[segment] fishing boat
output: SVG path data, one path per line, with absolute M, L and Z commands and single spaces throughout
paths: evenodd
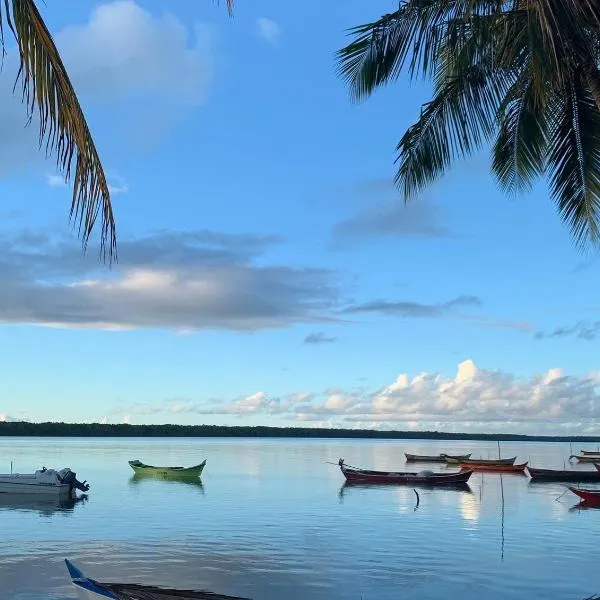
M 527 469 L 532 481 L 535 482 L 557 481 L 570 482 L 581 482 L 596 481 L 600 482 L 600 472 L 596 471 L 559 470 L 549 469 L 540 469 L 529 467 Z
M 571 455 L 568 460 L 575 459 L 580 463 L 595 463 L 600 462 L 600 455 L 596 454 L 586 454 L 584 455 Z
M 87 577 L 74 565 L 69 560 L 65 559 L 71 582 L 76 589 L 78 596 L 80 600 L 208 600 L 247 600 L 249 599 L 216 594 L 212 592 L 172 589 L 136 584 L 102 583 Z
M 475 463 L 468 461 L 460 464 L 461 469 L 466 471 L 470 470 L 473 471 L 488 472 L 511 473 L 524 473 L 528 463 L 527 462 L 520 464 L 509 464 L 505 463 L 495 464 L 480 463 L 480 462 Z
M 452 457 L 446 456 L 444 461 L 448 464 L 464 464 L 485 466 L 506 465 L 513 465 L 516 459 L 516 456 L 511 458 L 501 459 L 477 459 L 457 460 Z
M 5 474 L 0 474 L 0 493 L 25 494 L 41 494 L 45 495 L 50 494 L 60 496 L 71 496 L 76 494 L 76 490 L 80 490 L 85 493 L 89 490 L 89 486 L 86 481 L 80 482 L 76 479 L 76 474 L 67 467 L 58 471 L 51 469 L 47 469 L 44 467 L 31 474 L 21 474 L 17 473 Z
M 585 502 L 589 504 L 600 504 L 600 489 L 586 489 L 571 487 L 568 489 L 579 497 Z
M 598 456 L 600 459 L 600 450 L 591 451 L 581 450 L 581 454 L 585 455 L 589 455 Z
M 345 465 L 344 461 L 341 457 L 338 463 L 343 474 L 348 482 L 374 483 L 381 484 L 409 484 L 444 485 L 450 485 L 462 483 L 466 483 L 473 472 L 468 470 L 452 473 L 436 473 L 431 471 L 409 472 L 390 472 L 367 470 Z
M 447 456 L 454 458 L 460 461 L 464 460 L 468 460 L 471 456 L 471 454 L 463 455 L 449 455 L 442 453 L 438 455 L 417 455 L 413 454 L 405 453 L 406 461 L 409 462 L 427 462 L 444 463 Z
M 127 461 L 136 474 L 157 476 L 164 477 L 199 477 L 204 469 L 206 462 L 206 460 L 199 464 L 191 467 L 182 467 L 178 466 L 170 467 L 159 467 L 151 465 L 147 465 L 138 460 L 134 460 L 130 461 Z

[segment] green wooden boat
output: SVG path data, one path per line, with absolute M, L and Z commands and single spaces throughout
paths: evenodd
M 128 463 L 137 475 L 152 475 L 164 477 L 199 477 L 201 474 L 206 463 L 206 460 L 199 464 L 191 467 L 182 467 L 178 466 L 170 467 L 159 467 L 145 464 L 138 460 L 128 461 Z

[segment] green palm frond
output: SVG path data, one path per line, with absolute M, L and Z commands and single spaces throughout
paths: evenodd
M 551 192 L 563 221 L 569 226 L 576 244 L 582 246 L 587 242 L 596 243 L 600 242 L 600 112 L 580 73 L 572 73 L 565 87 L 555 94 L 551 108 L 551 115 L 554 121 L 554 125 L 549 143 L 549 151 L 548 162 Z
M 40 144 L 45 143 L 46 151 L 57 155 L 57 167 L 70 179 L 73 159 L 76 155 L 71 212 L 71 217 L 77 225 L 85 250 L 97 220 L 101 218 L 100 252 L 102 259 L 116 260 L 116 228 L 107 180 L 99 156 L 78 99 L 54 42 L 33 0 L 12 0 L 12 10 L 8 0 L 4 1 L 4 17 L 17 42 L 20 56 L 20 64 L 17 81 L 21 81 L 23 98 L 31 116 L 37 107 L 40 122 L 39 133 Z
M 524 72 L 508 93 L 499 112 L 500 127 L 493 151 L 492 167 L 502 189 L 509 193 L 517 193 L 531 189 L 533 180 L 543 173 L 545 162 L 545 153 L 547 146 L 548 127 L 545 108 L 537 103 L 538 97 L 534 88 L 533 78 L 530 73 Z

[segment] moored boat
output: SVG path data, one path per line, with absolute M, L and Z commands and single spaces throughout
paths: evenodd
M 587 455 L 598 456 L 600 460 L 600 450 L 592 451 L 581 450 L 581 454 L 583 455 Z
M 201 474 L 206 464 L 206 460 L 199 464 L 191 467 L 179 467 L 181 466 L 165 467 L 147 465 L 138 460 L 127 461 L 136 474 L 166 477 L 199 477 Z
M 542 469 L 527 467 L 528 472 L 533 482 L 544 481 L 583 482 L 592 481 L 596 481 L 600 482 L 600 472 L 596 471 L 561 470 L 547 469 Z
M 52 469 L 46 469 L 45 467 L 36 471 L 32 474 L 21 474 L 17 473 L 5 474 L 0 474 L 0 493 L 25 494 L 38 494 L 45 495 L 49 494 L 63 496 L 71 496 L 75 494 L 77 489 L 86 492 L 90 489 L 86 481 L 80 482 L 76 479 L 76 473 L 72 472 L 69 468 L 65 468 L 59 471 Z
M 579 497 L 585 502 L 589 504 L 600 504 L 600 489 L 586 489 L 571 487 L 568 489 Z
M 444 461 L 448 464 L 461 464 L 478 465 L 482 466 L 486 465 L 490 466 L 499 465 L 513 465 L 516 459 L 516 456 L 511 458 L 501 459 L 477 459 L 457 460 L 452 457 L 446 456 Z
M 417 455 L 413 454 L 405 453 L 406 461 L 409 462 L 429 462 L 444 463 L 447 456 L 459 460 L 468 460 L 472 454 L 462 455 L 449 455 L 442 453 L 438 455 Z
M 468 461 L 460 464 L 461 470 L 468 470 L 484 472 L 516 473 L 524 473 L 528 463 L 527 462 L 520 464 L 509 464 L 505 463 L 495 464 L 480 463 L 480 462 L 475 463 Z
M 187 590 L 171 589 L 135 584 L 102 583 L 87 577 L 73 564 L 69 560 L 65 559 L 71 582 L 76 590 L 80 600 L 247 600 L 249 599 L 216 594 L 211 592 Z
M 569 460 L 574 458 L 580 463 L 593 463 L 600 462 L 600 455 L 596 454 L 587 454 L 583 455 L 570 455 Z
M 472 474 L 472 471 L 466 470 L 453 473 L 436 473 L 431 471 L 409 472 L 387 472 L 361 469 L 345 465 L 344 460 L 340 458 L 339 464 L 341 471 L 348 482 L 374 483 L 381 484 L 409 484 L 414 483 L 430 485 L 450 485 L 462 483 L 466 483 Z

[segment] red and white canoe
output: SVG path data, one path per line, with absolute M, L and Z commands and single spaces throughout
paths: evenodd
M 600 489 L 586 489 L 571 487 L 569 487 L 569 490 L 579 497 L 585 502 L 591 504 L 600 504 Z
M 466 484 L 473 471 L 467 470 L 451 473 L 437 473 L 432 471 L 408 472 L 388 472 L 368 470 L 361 469 L 345 465 L 343 459 L 340 459 L 338 463 L 343 474 L 348 482 L 363 483 L 390 484 L 415 484 L 438 485 L 447 485 Z

